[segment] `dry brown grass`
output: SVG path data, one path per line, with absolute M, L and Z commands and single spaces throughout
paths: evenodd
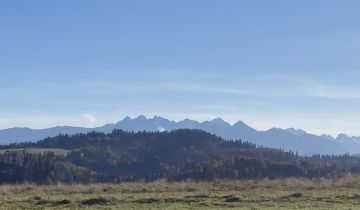
M 116 209 L 230 209 L 311 209 L 357 209 L 360 204 L 360 176 L 349 176 L 336 179 L 300 179 L 294 178 L 270 180 L 226 180 L 210 182 L 196 182 L 192 181 L 176 182 L 168 182 L 164 180 L 160 180 L 153 182 L 137 182 L 113 184 L 90 184 L 86 185 L 76 184 L 71 185 L 61 184 L 47 186 L 43 185 L 24 184 L 18 185 L 0 185 L 0 210 L 5 209 Z
M 307 189 L 311 188 L 318 189 L 322 189 L 331 187 L 344 188 L 360 188 L 360 176 L 349 176 L 335 179 L 312 179 L 298 178 L 276 179 L 271 180 L 267 179 L 257 180 L 227 180 L 208 182 L 182 181 L 183 182 L 168 182 L 164 180 L 160 180 L 152 182 L 130 182 L 114 184 L 108 183 L 84 184 L 62 184 L 46 185 L 24 184 L 0 185 L 0 195 L 19 194 L 32 192 L 33 193 L 43 192 L 44 193 L 77 194 L 101 194 L 109 192 L 130 193 L 158 193 L 171 191 L 174 192 L 192 191 L 203 192 L 221 190 L 225 188 L 231 190 L 258 188 L 287 189 Z

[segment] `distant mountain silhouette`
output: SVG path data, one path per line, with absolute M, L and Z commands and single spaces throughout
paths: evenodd
M 259 131 L 240 121 L 232 125 L 219 118 L 209 121 L 200 122 L 188 119 L 177 122 L 173 121 L 157 116 L 150 118 L 141 115 L 135 118 L 126 117 L 121 121 L 94 128 L 90 128 L 63 126 L 54 127 L 46 129 L 14 128 L 0 130 L 0 141 L 3 145 L 15 142 L 35 141 L 61 134 L 69 134 L 84 133 L 92 131 L 98 131 L 108 133 L 115 129 L 122 129 L 128 131 L 157 131 L 161 132 L 185 128 L 203 130 L 229 140 L 240 140 L 252 142 L 260 146 L 279 148 L 286 150 L 296 151 L 303 155 L 322 154 L 343 154 L 347 153 L 354 154 L 360 154 L 360 137 L 350 137 L 341 133 L 337 138 L 325 135 L 319 136 L 308 133 L 302 130 L 292 128 L 286 129 L 273 128 L 265 131 Z

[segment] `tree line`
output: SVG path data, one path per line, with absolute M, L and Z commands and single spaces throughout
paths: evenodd
M 337 156 L 324 156 L 316 155 L 307 157 L 299 156 L 296 152 L 292 152 L 275 149 L 260 147 L 246 141 L 227 141 L 219 137 L 200 130 L 181 129 L 176 131 L 162 132 L 128 132 L 121 130 L 115 130 L 111 133 L 91 132 L 86 134 L 66 135 L 60 135 L 42 140 L 34 143 L 28 142 L 0 146 L 1 151 L 8 151 L 0 154 L 0 183 L 14 183 L 31 182 L 41 184 L 64 183 L 119 182 L 128 181 L 165 179 L 175 181 L 191 179 L 196 180 L 233 179 L 252 179 L 298 177 L 316 178 L 321 177 L 338 177 L 350 173 L 360 173 L 360 158 L 347 155 Z M 45 150 L 51 148 L 64 149 L 70 152 L 66 155 L 61 155 L 50 152 L 36 154 L 23 151 L 22 148 L 41 148 Z

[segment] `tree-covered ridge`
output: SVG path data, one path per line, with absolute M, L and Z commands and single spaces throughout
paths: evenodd
M 165 132 L 127 132 L 120 130 L 115 130 L 109 134 L 94 132 L 85 134 L 67 135 L 61 135 L 36 142 L 6 145 L 0 148 L 12 151 L 0 154 L 0 183 L 26 182 L 45 183 L 63 182 L 67 183 L 82 182 L 112 182 L 165 179 L 172 180 L 183 180 L 187 179 L 202 180 L 225 179 L 247 179 L 293 177 L 329 177 L 340 176 L 350 172 L 355 173 L 359 171 L 360 165 L 360 158 L 348 156 L 323 156 L 303 157 L 291 152 L 287 152 L 275 149 L 263 148 L 247 142 L 240 141 L 226 141 L 221 138 L 199 130 L 180 129 L 175 131 Z M 49 148 L 64 149 L 70 151 L 67 155 L 58 155 L 51 152 L 39 154 L 33 154 L 22 151 L 16 151 L 20 148 Z

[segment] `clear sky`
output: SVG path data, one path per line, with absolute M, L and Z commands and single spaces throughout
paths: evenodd
M 360 135 L 360 0 L 303 0 L 299 1 L 279 0 L 195 0 L 113 0 L 101 1 L 83 0 L 39 1 L 0 0 L 0 128 L 23 126 L 38 128 L 60 125 L 95 126 L 117 121 L 128 115 L 133 117 L 140 114 L 150 117 L 157 114 L 177 121 L 186 118 L 204 120 L 220 117 L 232 123 L 241 120 L 260 130 L 276 127 L 286 128 L 290 127 L 301 128 L 316 133 Z

